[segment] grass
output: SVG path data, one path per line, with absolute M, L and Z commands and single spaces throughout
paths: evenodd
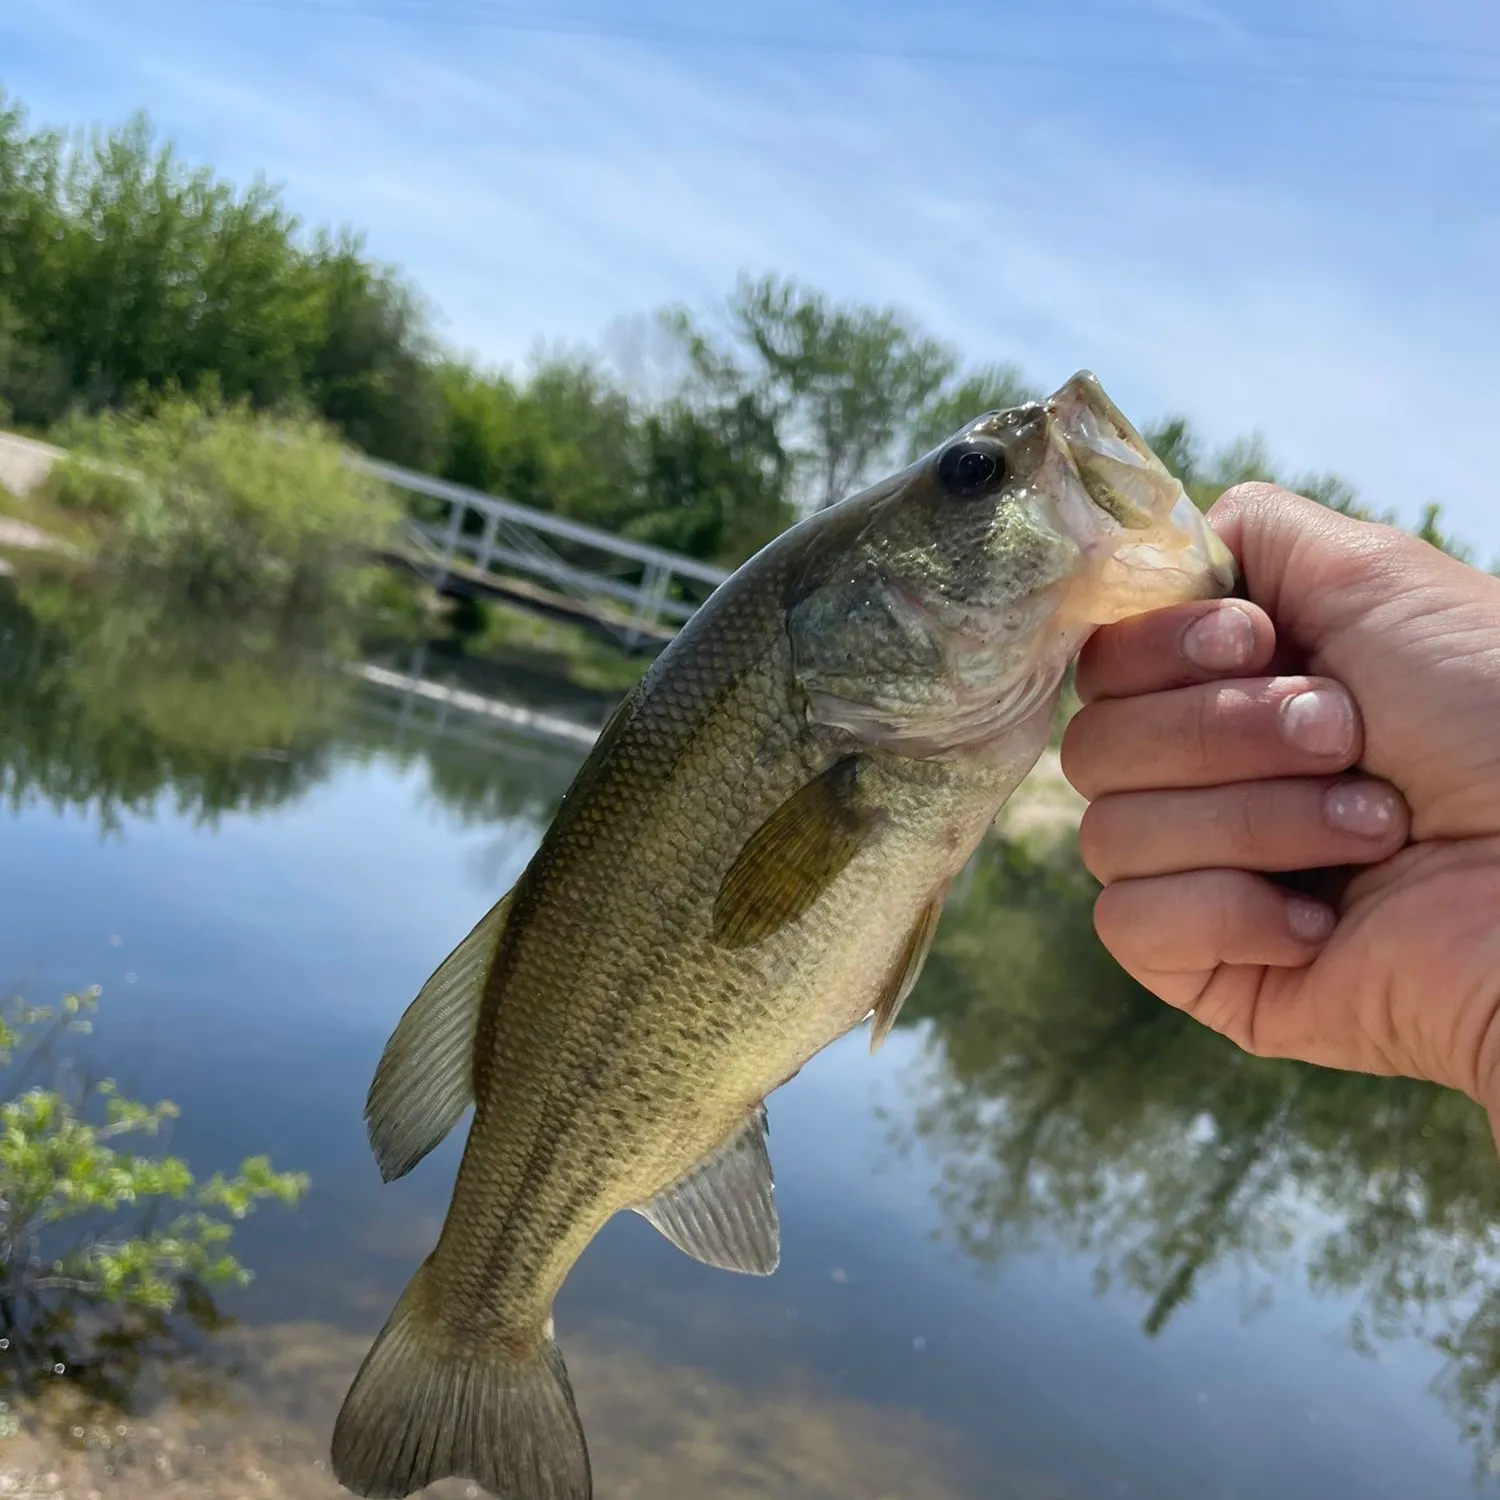
M 558 676 L 584 689 L 620 695 L 634 687 L 650 664 L 650 657 L 630 654 L 602 640 L 586 627 L 552 618 L 497 600 L 464 600 L 455 605 L 451 619 L 452 627 L 461 636 L 466 654 L 505 663 L 512 662 Z
M 36 493 L 23 497 L 0 485 L 0 517 L 25 523 L 59 542 L 86 552 L 93 552 L 97 545 L 95 533 L 85 520 L 51 503 L 43 496 Z

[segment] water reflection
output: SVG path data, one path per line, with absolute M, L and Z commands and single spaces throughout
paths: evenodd
M 24 1411 L 32 1427 L 59 1441 L 70 1433 L 80 1412 L 92 1413 L 95 1421 L 136 1413 L 163 1396 L 186 1406 L 213 1408 L 226 1403 L 233 1366 L 207 1355 L 208 1339 L 216 1335 L 222 1348 L 233 1325 L 207 1289 L 190 1280 L 181 1287 L 181 1303 L 172 1315 L 146 1308 L 119 1309 L 77 1294 L 46 1297 L 26 1293 L 0 1296 L 0 1335 L 5 1353 L 0 1362 L 0 1417 Z M 13 1436 L 16 1420 L 0 1420 L 0 1436 Z
M 311 645 L 289 632 L 226 620 L 195 620 L 188 630 L 156 600 L 126 598 L 118 587 L 96 581 L 88 585 L 44 577 L 0 580 L 0 790 L 13 809 L 33 800 L 90 810 L 106 828 L 168 796 L 177 811 L 207 823 L 229 811 L 265 810 L 298 795 L 326 773 L 328 740 L 347 686 L 322 668 Z
M 88 810 L 106 830 L 118 829 L 123 815 L 147 813 L 160 804 L 209 826 L 231 812 L 265 812 L 305 795 L 343 761 L 380 756 L 400 767 L 425 766 L 431 795 L 464 825 L 550 820 L 577 766 L 578 752 L 509 735 L 413 708 L 411 700 L 358 681 L 342 668 L 357 659 L 358 643 L 342 635 L 282 621 L 185 616 L 169 601 L 131 595 L 109 580 L 31 576 L 0 579 L 0 795 L 13 811 L 32 801 Z
M 1020 1250 L 1046 1244 L 1093 1258 L 1097 1289 L 1124 1288 L 1139 1302 L 1142 1332 L 1157 1336 L 1214 1271 L 1237 1269 L 1249 1309 L 1272 1298 L 1275 1281 L 1299 1274 L 1311 1291 L 1358 1296 L 1349 1336 L 1357 1350 L 1374 1355 L 1383 1342 L 1416 1333 L 1447 1357 L 1440 1393 L 1485 1468 L 1500 1442 L 1500 1174 L 1484 1113 L 1464 1097 L 1435 1087 L 1255 1059 L 1156 1001 L 1112 964 L 1091 931 L 1092 883 L 1066 844 L 1043 856 L 995 839 L 984 847 L 946 914 L 927 970 L 902 1019 L 932 1028 L 926 1064 L 910 1083 L 913 1111 L 892 1128 L 898 1147 L 929 1151 L 940 1166 L 935 1189 L 951 1239 L 973 1258 L 991 1265 Z

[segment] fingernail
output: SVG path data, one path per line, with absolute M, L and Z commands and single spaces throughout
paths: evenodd
M 1320 688 L 1298 693 L 1283 702 L 1281 710 L 1283 731 L 1289 743 L 1309 753 L 1327 757 L 1347 755 L 1353 748 L 1355 729 L 1353 705 L 1347 694 L 1340 689 Z
M 1332 931 L 1335 919 L 1333 911 L 1323 903 L 1304 897 L 1294 897 L 1288 900 L 1286 908 L 1287 923 L 1294 937 L 1306 943 L 1321 943 Z
M 1225 604 L 1201 616 L 1188 626 L 1182 637 L 1181 648 L 1184 658 L 1206 670 L 1223 671 L 1242 666 L 1250 659 L 1254 648 L 1254 625 L 1248 613 L 1234 604 Z
M 1335 829 L 1366 838 L 1376 839 L 1386 837 L 1395 824 L 1399 813 L 1396 795 L 1390 788 L 1374 782 L 1347 782 L 1334 785 L 1324 795 L 1323 804 L 1325 819 Z

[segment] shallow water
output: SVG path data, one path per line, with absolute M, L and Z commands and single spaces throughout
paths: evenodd
M 922 984 L 878 1057 L 860 1031 L 823 1054 L 770 1102 L 784 1260 L 773 1279 L 739 1278 L 692 1263 L 632 1215 L 612 1222 L 579 1263 L 556 1309 L 603 1500 L 653 1496 L 1283 1500 L 1500 1494 L 1487 1475 L 1500 1397 L 1500 1283 L 1493 1264 L 1500 1186 L 1484 1121 L 1466 1102 L 1422 1087 L 1252 1061 L 1140 994 L 1100 953 L 1088 923 L 1090 887 L 1068 859 L 994 839 L 957 887 Z M 257 1280 L 219 1302 L 232 1326 L 168 1338 L 122 1381 L 131 1398 L 121 1415 L 80 1404 L 66 1372 L 23 1403 L 28 1427 L 0 1449 L 0 1483 L 77 1496 L 338 1495 L 321 1464 L 334 1411 L 369 1338 L 436 1235 L 462 1142 L 450 1140 L 403 1182 L 382 1188 L 362 1135 L 363 1093 L 388 1031 L 427 974 L 521 870 L 580 758 L 579 748 L 509 733 L 496 721 L 265 655 L 202 652 L 119 646 L 131 633 L 98 612 L 47 626 L 9 594 L 0 605 L 0 979 L 38 1001 L 97 982 L 105 994 L 79 1063 L 136 1096 L 179 1103 L 169 1145 L 204 1173 L 260 1151 L 313 1179 L 297 1209 L 263 1208 L 237 1228 L 234 1246 Z M 484 690 L 536 705 L 544 685 L 490 677 Z M 559 692 L 550 710 L 597 724 L 604 706 Z

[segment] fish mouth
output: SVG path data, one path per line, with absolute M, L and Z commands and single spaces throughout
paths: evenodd
M 1233 591 L 1239 577 L 1234 555 L 1208 524 L 1179 481 L 1171 474 L 1089 371 L 1079 371 L 1043 403 L 1093 505 L 1111 523 L 1106 530 L 1113 568 L 1136 572 L 1173 572 L 1192 585 L 1185 597 L 1221 597 Z

